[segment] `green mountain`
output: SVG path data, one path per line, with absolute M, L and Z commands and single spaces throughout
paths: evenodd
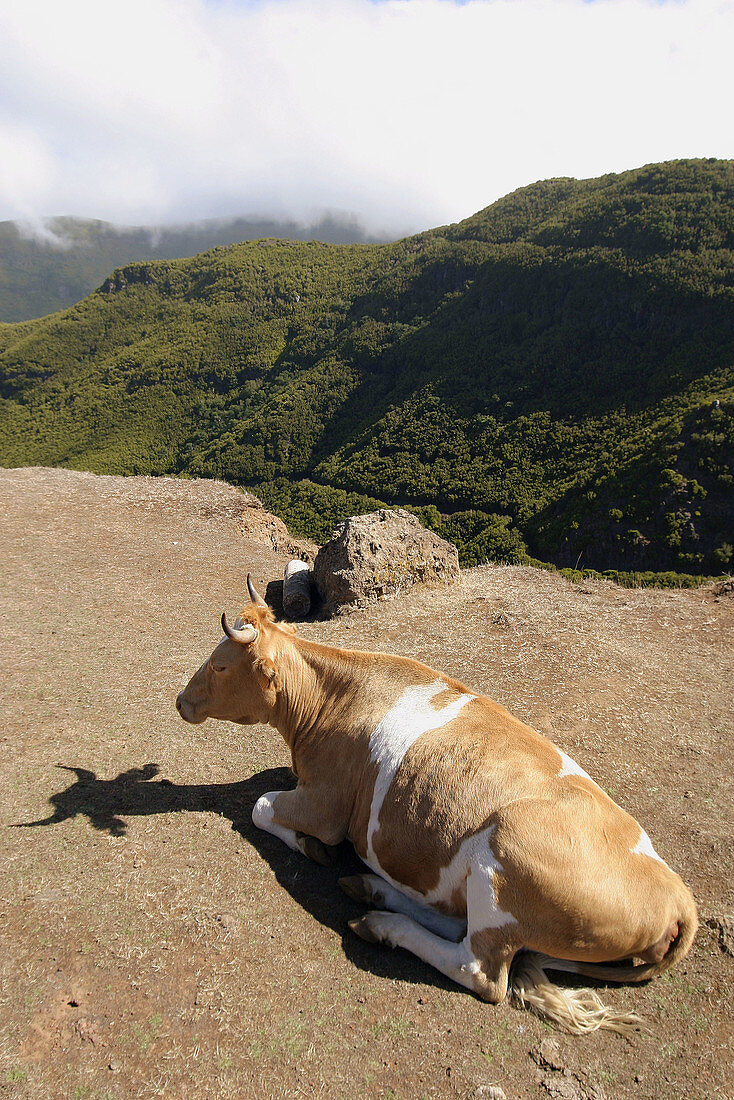
M 91 293 L 113 269 L 133 261 L 182 258 L 219 246 L 267 237 L 324 241 L 330 243 L 363 243 L 370 239 L 356 221 L 335 216 L 327 216 L 310 226 L 260 219 L 223 219 L 162 228 L 117 226 L 106 222 L 65 217 L 48 219 L 31 235 L 13 222 L 0 222 L 0 321 L 11 322 L 34 318 L 69 307 Z
M 299 528 L 322 538 L 335 518 L 378 501 L 413 505 L 427 522 L 458 542 L 466 562 L 499 556 L 524 561 L 526 553 L 560 565 L 715 573 L 732 567 L 734 535 L 734 161 L 677 161 L 592 180 L 552 180 L 521 189 L 463 222 L 389 244 L 340 246 L 267 240 L 214 249 L 188 260 L 130 264 L 114 272 L 94 294 L 64 313 L 0 329 L 0 462 L 62 465 L 113 473 L 172 473 L 218 477 L 251 487 Z

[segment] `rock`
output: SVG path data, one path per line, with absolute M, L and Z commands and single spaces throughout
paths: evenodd
M 296 559 L 292 559 L 286 566 L 283 585 L 282 604 L 284 615 L 291 620 L 304 618 L 309 612 L 311 604 L 310 577 L 310 570 L 307 562 Z
M 531 1055 L 538 1065 L 555 1070 L 561 1071 L 566 1068 L 564 1057 L 558 1040 L 552 1037 L 546 1037 L 541 1042 L 538 1048 L 532 1051 Z
M 718 940 L 721 951 L 727 955 L 734 956 L 734 915 L 730 914 L 723 914 L 708 919 L 705 923 L 710 927 L 718 932 Z
M 483 1100 L 507 1100 L 504 1090 L 500 1086 L 486 1085 L 479 1085 L 475 1091 L 474 1096 L 483 1098 Z
M 402 509 L 390 510 L 384 509 L 367 515 L 350 518 L 337 526 L 330 541 L 320 549 L 314 565 L 314 578 L 328 613 L 350 605 L 363 605 L 370 600 L 388 596 L 415 584 L 448 584 L 459 578 L 458 552 L 455 547 L 423 527 L 415 516 Z
M 557 1039 L 549 1036 L 543 1039 L 537 1048 L 530 1051 L 530 1055 L 541 1069 L 542 1074 L 537 1080 L 546 1093 L 557 1100 L 606 1100 L 603 1089 L 589 1080 L 588 1072 L 579 1064 L 577 1056 L 572 1049 L 564 1050 Z
M 717 600 L 725 596 L 731 597 L 734 596 L 734 577 L 730 576 L 722 581 L 714 583 L 709 589 Z
M 74 1026 L 75 1031 L 82 1043 L 87 1042 L 94 1046 L 99 1044 L 99 1018 L 82 1016 L 76 1019 Z
M 562 1077 L 546 1076 L 540 1083 L 547 1093 L 556 1100 L 585 1100 L 585 1094 L 580 1088 L 576 1079 L 572 1077 Z
M 216 922 L 228 935 L 239 932 L 240 923 L 236 916 L 228 913 L 217 913 L 212 916 Z

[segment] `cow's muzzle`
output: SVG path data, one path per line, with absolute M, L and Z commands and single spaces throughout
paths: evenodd
M 206 719 L 206 713 L 200 716 L 196 714 L 189 701 L 185 699 L 185 692 L 181 692 L 176 699 L 176 707 L 183 720 L 192 724 L 200 724 Z

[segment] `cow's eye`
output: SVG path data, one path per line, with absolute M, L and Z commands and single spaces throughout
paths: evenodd
M 226 671 L 226 665 L 212 663 L 211 667 L 214 672 L 219 673 Z

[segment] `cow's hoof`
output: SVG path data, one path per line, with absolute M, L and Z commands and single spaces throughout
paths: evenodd
M 369 943 L 375 944 L 380 942 L 379 938 L 372 929 L 367 917 L 363 917 L 348 922 L 350 927 L 360 938 Z
M 366 879 L 366 876 L 360 875 L 342 877 L 338 880 L 338 884 L 345 893 L 356 902 L 364 904 L 368 904 L 372 902 L 372 891 Z
M 336 861 L 338 850 L 337 846 L 326 845 L 316 837 L 299 834 L 299 840 L 303 851 L 306 856 L 316 863 L 325 867 L 332 866 Z

